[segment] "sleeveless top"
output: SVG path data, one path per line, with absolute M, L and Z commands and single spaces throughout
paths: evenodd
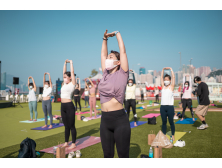
M 95 89 L 96 90 L 95 86 L 90 88 L 89 87 L 89 92 L 92 93 L 96 94 L 95 93 Z
M 30 89 L 29 91 L 29 95 L 28 102 L 33 101 L 37 101 L 34 89 Z
M 86 91 L 84 92 L 85 96 L 89 96 L 89 91 L 88 90 L 84 90 Z
M 188 88 L 184 88 L 184 90 L 183 94 L 182 99 L 191 99 L 192 88 L 190 86 L 188 90 L 186 89 Z
M 62 98 L 67 99 L 71 99 L 72 101 L 72 96 L 75 86 L 75 84 L 74 86 L 72 82 L 71 82 L 67 84 L 65 83 L 64 83 L 61 89 L 61 98 L 64 99 Z
M 135 95 L 136 85 L 130 86 L 127 85 L 126 90 L 126 94 L 125 98 L 126 100 L 129 99 L 135 99 Z
M 51 87 L 45 88 L 47 87 L 44 87 L 42 97 L 51 97 L 52 88 Z
M 108 73 L 110 72 L 106 69 L 104 70 L 102 79 L 101 80 L 98 87 L 100 95 L 100 100 L 101 104 L 105 103 L 109 101 L 113 98 L 115 98 L 119 103 L 123 104 L 125 93 L 127 82 L 129 75 L 129 70 L 126 72 L 125 72 L 120 65 L 120 69 L 117 71 L 111 74 Z
M 174 105 L 174 98 L 173 91 L 171 89 L 171 85 L 169 88 L 165 89 L 165 87 L 163 87 L 161 97 L 161 105 Z
M 79 89 L 75 89 L 74 91 L 74 95 L 79 95 L 80 92 Z

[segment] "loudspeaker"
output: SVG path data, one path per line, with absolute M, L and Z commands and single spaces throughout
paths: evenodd
M 18 85 L 19 83 L 19 78 L 15 77 L 13 77 L 13 83 L 14 85 Z

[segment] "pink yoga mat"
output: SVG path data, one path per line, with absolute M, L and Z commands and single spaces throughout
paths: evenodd
M 144 118 L 151 118 L 155 116 L 156 117 L 160 116 L 160 114 L 158 113 L 151 113 L 149 114 L 148 114 L 144 116 L 141 117 Z
M 86 117 L 87 120 L 91 120 L 101 118 L 101 115 L 97 115 L 97 118 L 94 118 L 94 116 L 90 117 Z
M 67 154 L 73 151 L 80 150 L 87 147 L 98 143 L 102 141 L 101 140 L 100 137 L 88 136 L 81 138 L 76 140 L 76 145 L 77 147 L 73 149 L 68 149 L 68 147 L 66 147 L 65 152 Z M 47 148 L 45 149 L 39 151 L 41 152 L 49 153 L 53 154 L 53 147 L 49 147 L 51 148 Z M 63 144 L 59 145 L 55 146 L 58 147 L 65 145 Z M 72 142 L 73 141 L 71 141 L 67 143 L 69 144 L 70 146 Z
M 81 112 L 80 114 L 84 114 L 89 113 L 91 112 Z M 80 113 L 75 113 L 75 115 L 77 115 Z

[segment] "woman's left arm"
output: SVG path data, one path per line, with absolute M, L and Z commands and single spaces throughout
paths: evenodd
M 172 69 L 173 68 L 170 68 L 172 76 L 171 82 L 172 81 L 171 85 L 172 87 L 172 91 L 174 91 L 175 83 L 175 78 L 174 73 Z
M 80 78 L 78 78 L 79 80 L 79 92 L 81 89 L 81 85 Z
M 71 74 L 72 84 L 75 85 L 76 85 L 75 77 L 74 72 L 73 63 L 71 59 L 70 61 L 70 66 Z
M 48 86 L 52 88 L 52 86 L 51 77 L 49 73 L 47 73 L 49 77 L 49 82 L 50 86 Z

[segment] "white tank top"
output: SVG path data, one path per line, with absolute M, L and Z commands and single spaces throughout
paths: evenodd
M 89 95 L 89 91 L 86 90 L 84 93 L 86 97 L 87 96 Z
M 64 83 L 61 89 L 61 98 L 64 99 L 68 99 L 72 100 L 72 96 L 75 88 L 75 84 L 74 86 L 72 82 L 71 82 L 67 84 L 65 83 Z
M 36 101 L 37 100 L 36 97 L 34 89 L 30 89 L 29 92 L 28 102 L 32 101 Z
M 169 88 L 165 89 L 165 87 L 163 87 L 161 95 L 161 105 L 174 105 L 174 98 L 173 91 L 171 89 L 171 85 Z
M 135 99 L 135 95 L 136 85 L 130 86 L 127 85 L 126 90 L 126 94 L 125 98 L 126 100 L 129 99 Z
M 42 97 L 51 97 L 52 88 L 50 87 L 47 88 L 45 87 L 44 86 L 43 93 Z

